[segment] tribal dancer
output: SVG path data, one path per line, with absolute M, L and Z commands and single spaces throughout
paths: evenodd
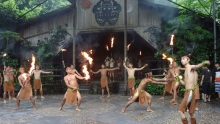
M 36 97 L 34 97 L 36 100 L 37 96 L 37 90 L 40 90 L 41 98 L 42 99 L 44 99 L 43 94 L 42 84 L 41 79 L 41 73 L 49 74 L 49 73 L 53 74 L 53 72 L 48 72 L 40 70 L 39 71 L 39 66 L 37 65 L 35 66 L 36 70 L 33 70 L 31 74 L 31 75 L 34 74 L 34 88 L 33 86 L 34 92 L 34 96 Z
M 104 89 L 106 86 L 107 93 L 108 91 L 108 96 L 107 96 L 109 99 L 110 95 L 108 84 L 107 72 L 109 71 L 113 71 L 120 68 L 117 68 L 119 67 L 110 69 L 105 68 L 105 66 L 103 63 L 101 66 L 101 70 L 100 68 L 97 72 L 93 72 L 91 69 L 91 73 L 96 74 L 98 74 L 100 71 L 101 75 L 101 82 L 100 80 L 102 91 L 102 96 L 99 98 L 104 98 Z
M 145 89 L 148 83 L 162 84 L 166 84 L 166 82 L 159 82 L 155 81 L 152 77 L 152 73 L 149 69 L 146 73 L 146 77 L 143 79 L 141 81 L 139 85 L 135 91 L 134 95 L 131 99 L 131 100 L 127 102 L 123 109 L 120 111 L 124 113 L 126 108 L 131 104 L 136 101 L 140 103 L 138 104 L 146 104 L 146 103 L 148 104 L 147 111 L 149 112 L 153 112 L 152 108 L 151 110 L 152 97 L 149 93 L 145 91 Z
M 171 74 L 173 79 L 175 80 L 172 82 L 171 89 L 170 93 L 173 94 L 173 99 L 171 101 L 174 105 L 178 104 L 177 99 L 177 94 L 179 90 L 180 83 L 179 76 L 180 71 L 178 66 L 176 62 L 174 61 L 172 65 L 172 69 L 170 70 L 169 70 Z
M 158 99 L 164 100 L 165 97 L 167 92 L 170 93 L 171 89 L 172 82 L 171 84 L 172 80 L 173 82 L 172 78 L 173 80 L 171 73 L 170 72 L 172 71 L 168 71 L 164 70 L 164 75 L 165 77 L 161 80 L 168 80 L 168 82 L 165 86 L 163 94 L 164 95 L 160 98 Z M 172 65 L 170 65 L 170 70 L 172 67 Z
M 82 98 L 80 93 L 79 90 L 79 85 L 76 79 L 77 78 L 82 80 L 86 78 L 81 76 L 80 76 L 74 73 L 72 73 L 72 69 L 69 67 L 67 67 L 66 70 L 67 74 L 64 78 L 64 80 L 67 86 L 68 87 L 63 99 L 61 103 L 61 108 L 60 106 L 59 110 L 63 110 L 62 109 L 65 103 L 70 104 L 78 103 L 77 104 L 76 109 L 74 110 L 78 111 L 81 111 L 79 107 L 80 107 L 81 102 Z
M 181 103 L 178 111 L 181 117 L 182 121 L 183 124 L 188 124 L 187 118 L 186 117 L 184 113 L 187 109 L 188 106 L 190 116 L 191 118 L 191 124 L 196 124 L 196 121 L 194 113 L 196 106 L 196 94 L 195 87 L 196 89 L 195 82 L 195 70 L 199 68 L 200 68 L 206 64 L 208 64 L 209 66 L 210 62 L 209 61 L 205 61 L 200 64 L 196 65 L 190 65 L 190 60 L 188 56 L 182 56 L 181 58 L 181 62 L 185 67 L 184 77 L 184 81 L 179 81 L 185 85 L 185 92 L 184 97 Z
M 134 90 L 135 80 L 135 75 L 134 77 L 135 71 L 139 71 L 144 69 L 144 68 L 148 66 L 146 63 L 143 67 L 139 68 L 133 68 L 133 64 L 131 63 L 128 64 L 128 67 L 126 66 L 127 56 L 124 61 L 123 65 L 127 71 L 128 75 L 128 87 L 130 91 L 130 96 L 129 101 L 131 99 L 134 94 Z
M 13 84 L 10 80 L 10 67 L 8 66 L 9 67 L 4 67 L 3 75 L 4 77 L 4 81 L 3 85 L 4 87 L 4 94 L 3 95 L 4 103 L 6 103 L 6 95 L 8 91 L 8 94 L 10 100 L 11 96 L 12 95 L 12 98 L 15 99 L 14 96 L 14 94 L 11 94 L 9 93 L 14 92 L 14 88 Z
M 30 84 L 30 77 L 28 76 L 30 76 L 27 72 L 26 74 L 23 67 L 20 67 L 19 70 L 20 74 L 21 73 L 18 77 L 19 85 L 20 83 L 21 88 L 17 96 L 17 106 L 16 110 L 20 109 L 20 101 L 23 100 L 31 100 L 34 110 L 35 108 L 36 110 L 35 101 L 33 98 L 32 93 L 32 88 Z

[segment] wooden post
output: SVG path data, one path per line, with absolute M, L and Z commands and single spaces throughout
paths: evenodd
M 127 57 L 127 0 L 124 0 L 124 57 Z M 124 69 L 124 83 L 126 84 L 125 87 L 125 95 L 127 95 L 127 78 L 126 69 Z

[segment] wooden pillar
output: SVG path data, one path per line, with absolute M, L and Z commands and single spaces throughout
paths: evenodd
M 127 0 L 124 0 L 124 57 L 127 57 Z M 127 74 L 126 69 L 124 69 L 124 83 L 126 84 L 125 87 L 125 95 L 127 95 L 127 76 L 126 72 Z

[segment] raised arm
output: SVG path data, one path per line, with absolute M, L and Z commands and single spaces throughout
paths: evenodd
M 140 68 L 136 68 L 135 70 L 140 71 L 138 70 L 143 70 L 144 68 L 148 66 L 148 64 L 145 64 L 144 66 Z
M 100 70 L 96 71 L 98 72 L 93 72 L 92 69 L 90 72 L 94 74 L 98 74 L 98 73 L 102 71 Z
M 193 70 L 200 68 L 205 65 L 208 64 L 206 65 L 210 65 L 210 61 L 206 60 L 207 61 L 203 61 L 202 63 L 196 65 L 192 65 L 192 69 L 195 69 Z
M 109 71 L 113 71 L 119 69 L 119 67 L 115 67 L 117 68 L 107 69 L 105 70 Z
M 178 69 L 182 71 L 184 71 L 186 69 L 184 68 L 179 67 Z
M 126 65 L 127 57 L 125 57 L 123 64 L 123 65 L 127 70 L 128 68 Z
M 153 80 L 152 80 L 149 82 L 156 84 L 167 84 L 167 82 L 161 82 Z
M 75 73 L 80 76 L 82 75 L 75 69 Z
M 53 72 L 48 72 L 41 70 L 41 73 L 48 74 L 52 73 Z
M 75 74 L 76 78 L 81 79 L 82 80 L 86 78 L 81 76 L 80 76 L 76 74 L 76 76 Z

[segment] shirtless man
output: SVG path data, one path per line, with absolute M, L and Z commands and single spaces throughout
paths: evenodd
M 68 87 L 63 99 L 61 103 L 61 108 L 60 106 L 59 110 L 63 110 L 62 109 L 65 103 L 70 104 L 78 103 L 77 104 L 76 111 L 81 111 L 79 107 L 80 107 L 81 102 L 82 98 L 80 93 L 79 90 L 79 85 L 76 79 L 78 79 L 76 78 L 83 80 L 81 79 L 85 79 L 85 77 L 80 76 L 74 73 L 72 73 L 72 69 L 69 67 L 67 67 L 66 70 L 67 74 L 64 78 L 64 80 L 67 86 Z
M 127 56 L 124 61 L 123 65 L 127 71 L 128 75 L 128 87 L 130 91 L 130 96 L 129 101 L 131 99 L 134 93 L 133 94 L 135 82 L 135 77 L 134 74 L 135 76 L 135 71 L 139 71 L 142 70 L 147 66 L 149 65 L 145 64 L 143 67 L 139 68 L 133 68 L 133 64 L 131 63 L 128 64 L 128 67 L 126 66 Z
M 20 67 L 19 70 L 20 74 L 21 73 L 18 77 L 19 85 L 20 83 L 21 88 L 17 96 L 17 106 L 16 110 L 20 109 L 20 100 L 31 100 L 34 110 L 35 108 L 36 110 L 35 101 L 33 98 L 32 93 L 32 88 L 30 84 L 30 77 L 28 76 L 31 76 L 27 73 L 25 73 L 25 71 L 23 67 Z
M 9 72 L 10 68 L 9 65 L 7 68 L 5 65 L 3 73 L 4 79 L 4 84 L 3 82 L 4 89 L 3 100 L 4 98 L 4 103 L 6 103 L 6 95 L 8 91 L 9 100 L 11 96 L 10 92 L 14 91 L 14 88 L 12 83 L 11 82 L 9 76 L 10 78 L 10 70 Z M 13 95 L 12 97 L 14 97 Z
M 178 104 L 177 99 L 177 93 L 179 89 L 180 84 L 179 77 L 178 77 L 180 72 L 179 68 L 176 62 L 174 61 L 172 64 L 172 69 L 169 70 L 171 74 L 171 78 L 175 79 L 174 80 L 172 83 L 171 88 L 171 94 L 173 94 L 173 100 L 172 98 L 171 103 L 175 104 L 174 105 Z
M 146 77 L 143 79 L 141 81 L 139 85 L 135 91 L 134 95 L 131 99 L 131 100 L 127 102 L 127 103 L 121 111 L 122 112 L 124 113 L 126 108 L 131 104 L 137 100 L 139 101 L 136 101 L 140 103 L 138 104 L 146 104 L 146 103 L 148 104 L 147 111 L 149 112 L 153 112 L 152 108 L 151 110 L 152 97 L 149 93 L 145 91 L 145 89 L 148 83 L 163 84 L 167 84 L 164 82 L 158 82 L 153 79 L 152 78 L 152 73 L 149 69 L 146 73 Z
M 161 80 L 168 80 L 169 81 L 165 86 L 163 94 L 164 95 L 160 98 L 158 99 L 164 100 L 165 97 L 167 92 L 170 93 L 172 83 L 171 83 L 173 80 L 171 73 L 170 72 L 172 71 L 166 71 L 165 69 L 164 74 L 165 77 Z M 169 67 L 170 69 L 168 70 L 172 69 L 172 65 L 170 63 Z
M 14 80 L 16 73 L 15 75 L 13 67 L 9 66 L 9 80 L 11 83 L 13 87 L 13 89 L 15 89 L 14 86 Z M 12 97 L 13 100 L 16 100 L 14 93 L 14 90 L 10 92 L 11 96 L 9 96 L 9 98 Z
M 41 79 L 41 73 L 49 74 L 49 73 L 53 74 L 53 72 L 48 72 L 41 70 L 39 70 L 39 66 L 37 64 L 35 67 L 35 70 L 32 71 L 31 75 L 35 74 L 34 75 L 34 94 L 35 98 L 34 96 L 35 100 L 37 97 L 37 90 L 40 90 L 41 98 L 42 99 L 44 99 L 43 94 L 42 84 Z
M 104 89 L 106 86 L 107 93 L 108 91 L 108 96 L 107 96 L 109 99 L 110 95 L 108 84 L 107 72 L 109 71 L 113 71 L 120 68 L 117 68 L 119 67 L 110 69 L 105 68 L 105 66 L 103 63 L 101 66 L 101 70 L 100 68 L 97 72 L 93 72 L 91 69 L 91 73 L 96 74 L 98 74 L 100 71 L 101 75 L 101 80 L 100 78 L 101 82 L 100 81 L 101 85 L 102 91 L 102 96 L 99 98 L 104 98 Z
M 185 67 L 184 77 L 184 81 L 181 81 L 182 84 L 185 85 L 185 92 L 184 97 L 181 103 L 178 111 L 181 117 L 182 121 L 183 124 L 187 124 L 188 122 L 186 117 L 184 113 L 188 106 L 190 116 L 191 118 L 191 124 L 196 124 L 196 121 L 194 113 L 196 105 L 196 101 L 195 86 L 195 74 L 194 74 L 196 69 L 200 68 L 206 64 L 208 64 L 209 66 L 210 62 L 209 61 L 205 61 L 200 64 L 196 65 L 190 65 L 190 60 L 188 56 L 182 56 L 181 58 L 181 62 Z

